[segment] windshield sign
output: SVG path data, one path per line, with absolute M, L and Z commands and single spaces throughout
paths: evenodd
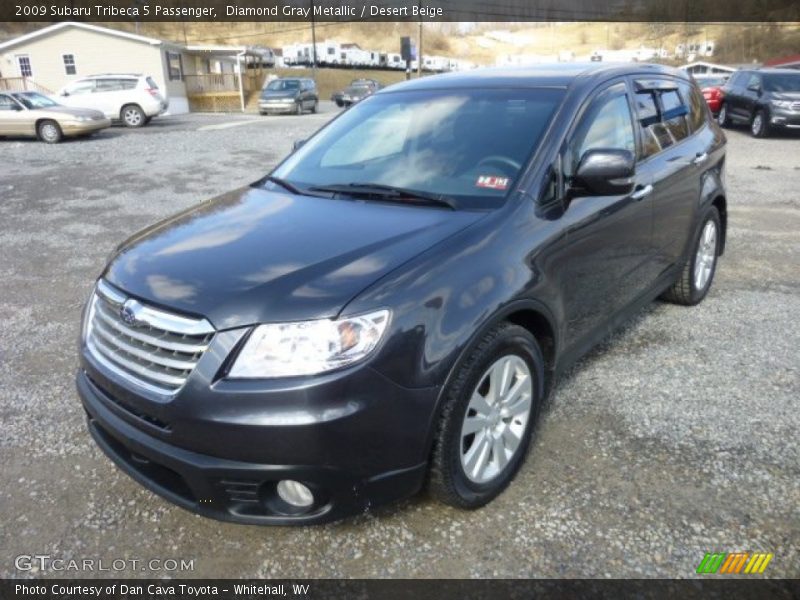
M 491 208 L 502 204 L 525 164 L 529 160 L 563 95 L 563 90 L 545 89 L 500 89 L 462 90 L 454 90 L 383 93 L 371 96 L 349 110 L 301 147 L 272 174 L 302 190 L 335 186 L 383 185 L 451 199 L 461 208 Z

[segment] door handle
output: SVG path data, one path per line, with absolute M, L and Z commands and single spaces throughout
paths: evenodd
M 653 189 L 652 183 L 637 189 L 631 194 L 631 198 L 635 200 L 640 200 L 646 197 L 652 193 Z
M 693 164 L 698 165 L 702 164 L 703 163 L 707 160 L 709 156 L 707 152 L 700 152 L 702 153 L 697 153 L 695 158 L 692 160 Z

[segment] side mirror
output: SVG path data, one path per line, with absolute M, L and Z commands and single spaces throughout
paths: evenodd
M 573 196 L 597 195 L 602 196 L 620 195 L 630 193 L 634 187 L 635 159 L 633 153 L 627 150 L 615 149 L 593 149 L 585 152 L 580 161 L 573 179 L 571 192 Z
M 296 151 L 305 144 L 306 140 L 302 139 L 298 140 L 293 141 L 293 152 Z
M 759 93 L 761 92 L 761 88 L 759 84 L 748 85 L 747 89 L 754 92 Z

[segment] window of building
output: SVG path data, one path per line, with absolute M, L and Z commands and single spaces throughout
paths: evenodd
M 168 71 L 168 77 L 170 81 L 179 81 L 183 79 L 182 57 L 180 53 L 167 52 L 166 54 Z
M 75 75 L 77 72 L 76 67 L 75 58 L 73 54 L 63 54 L 62 56 L 66 75 Z
M 17 60 L 20 76 L 25 77 L 33 77 L 32 67 L 29 55 L 17 55 Z

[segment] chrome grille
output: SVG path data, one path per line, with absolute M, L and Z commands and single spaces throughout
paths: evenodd
M 93 357 L 107 368 L 143 387 L 161 394 L 173 394 L 182 387 L 207 348 L 214 334 L 214 329 L 207 320 L 186 317 L 151 307 L 130 298 L 101 280 L 91 301 L 87 318 L 86 344 Z

